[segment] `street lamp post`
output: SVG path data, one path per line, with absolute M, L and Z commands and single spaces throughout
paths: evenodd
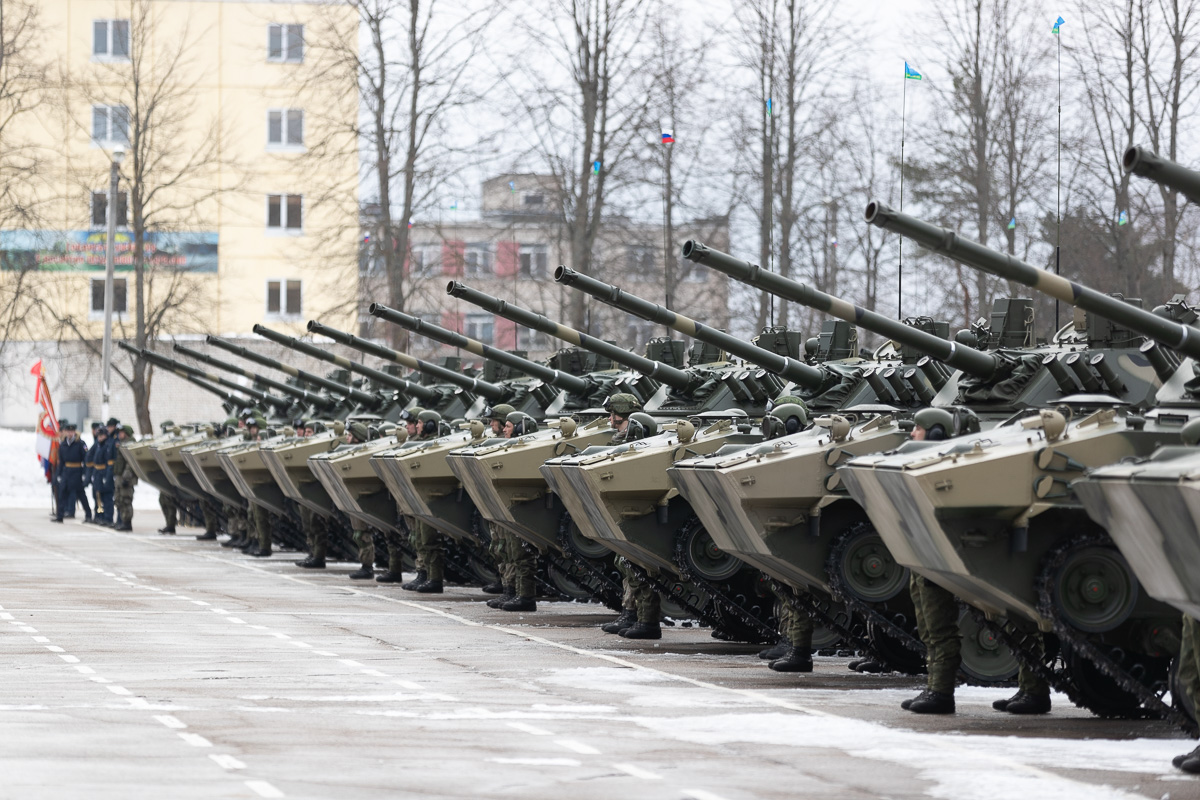
M 103 371 L 102 376 L 102 405 L 101 418 L 106 421 L 110 416 L 110 388 L 113 308 L 114 300 L 115 239 L 118 208 L 118 194 L 119 168 L 124 159 L 125 153 L 123 146 L 117 145 L 114 149 L 112 155 L 109 186 L 106 209 L 107 223 L 106 268 L 104 298 L 104 330 L 102 352 Z

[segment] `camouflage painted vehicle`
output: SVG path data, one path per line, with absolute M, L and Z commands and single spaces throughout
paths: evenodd
M 456 283 L 449 288 L 454 295 L 521 324 L 609 356 L 640 374 L 620 386 L 643 401 L 645 438 L 615 447 L 594 445 L 549 459 L 539 468 L 553 492 L 558 495 L 583 536 L 600 543 L 642 568 L 663 594 L 690 613 L 739 638 L 764 639 L 774 636 L 770 621 L 774 598 L 769 599 L 759 573 L 736 562 L 715 581 L 706 581 L 698 574 L 684 581 L 676 560 L 676 536 L 710 541 L 666 473 L 666 467 L 687 452 L 709 452 L 738 437 L 752 435 L 751 413 L 761 414 L 767 400 L 792 384 L 768 370 L 755 371 L 729 360 L 721 348 L 697 336 L 689 369 L 681 369 L 683 343 L 652 342 L 658 353 L 671 352 L 673 362 L 649 360 L 539 316 Z M 786 370 L 813 385 L 840 384 L 840 378 L 801 362 L 799 337 L 781 332 L 762 339 L 779 350 L 755 348 L 758 358 L 787 366 Z M 852 353 L 850 328 L 839 331 L 846 356 Z M 728 345 L 742 351 L 746 343 L 733 340 Z M 619 458 L 619 466 L 606 464 Z
M 853 459 L 839 470 L 852 496 L 863 505 L 894 557 L 993 617 L 1008 617 L 1005 634 L 1050 682 L 1101 715 L 1175 714 L 1162 700 L 1170 655 L 1178 648 L 1179 615 L 1141 590 L 1136 577 L 1106 534 L 1090 520 L 1068 484 L 1086 469 L 1149 454 L 1161 445 L 1178 442 L 1182 425 L 1200 411 L 1175 375 L 1162 371 L 1158 348 L 1164 344 L 1190 356 L 1200 355 L 1200 336 L 1169 314 L 1188 311 L 1163 307 L 1163 316 L 1141 310 L 1133 302 L 1107 296 L 872 202 L 867 211 L 867 221 L 899 233 L 973 267 L 1037 289 L 1088 312 L 1088 331 L 1107 334 L 1089 340 L 1088 348 L 1065 359 L 1073 372 L 1072 392 L 1054 401 L 1053 408 L 1031 409 L 990 430 L 941 442 L 909 442 L 893 453 Z M 1066 670 L 1054 671 L 1049 655 L 1040 659 L 1029 633 L 1037 628 L 1055 632 Z
M 1195 421 L 1183 434 L 1183 445 L 1165 445 L 1145 458 L 1127 459 L 1111 465 L 1092 469 L 1071 483 L 1071 490 L 1077 495 L 1091 517 L 1107 531 L 1149 595 L 1200 619 L 1200 573 L 1195 568 L 1200 556 L 1200 451 L 1196 446 Z M 1200 174 L 1136 146 L 1125 153 L 1124 169 L 1180 192 L 1193 202 L 1200 200 Z M 1168 386 L 1183 381 L 1182 392 L 1191 397 L 1200 396 L 1200 381 L 1196 380 L 1196 361 L 1187 369 L 1173 353 L 1158 353 L 1170 361 L 1164 368 L 1172 370 Z M 1194 326 L 1197 317 L 1193 312 L 1181 321 Z M 1182 296 L 1176 296 L 1168 305 L 1182 305 Z

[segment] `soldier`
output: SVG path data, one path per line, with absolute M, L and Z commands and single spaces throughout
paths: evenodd
M 1194 617 L 1183 615 L 1182 637 L 1178 676 L 1178 682 L 1194 710 L 1200 702 L 1200 625 Z M 1172 762 L 1175 767 L 1191 774 L 1200 774 L 1200 746 L 1188 753 L 1174 757 Z
M 102 427 L 97 430 L 97 442 L 93 465 L 93 483 L 98 487 L 99 503 L 96 514 L 98 524 L 108 527 L 115 526 L 113 505 L 114 497 L 114 482 L 112 476 L 112 470 L 114 462 L 114 446 L 110 444 L 107 428 Z
M 353 580 L 365 580 L 374 578 L 375 548 L 373 531 L 367 528 L 355 527 L 352 532 L 352 538 L 358 549 L 360 568 L 356 571 L 349 574 L 349 578 Z M 345 446 L 353 446 L 362 444 L 368 441 L 370 434 L 367 426 L 361 422 L 352 422 L 345 428 Z M 357 520 L 352 520 L 353 525 L 358 526 L 363 524 Z
M 64 513 L 68 508 L 73 507 L 76 497 L 80 498 L 90 520 L 91 513 L 84 492 L 83 482 L 84 460 L 88 450 L 77 435 L 77 426 L 73 423 L 64 423 L 65 432 L 63 440 L 59 445 L 58 462 L 56 472 L 58 492 L 56 517 L 52 521 L 59 523 L 63 523 Z
M 319 515 L 309 511 L 306 530 L 308 535 L 309 556 L 297 564 L 302 567 L 308 569 L 324 569 L 326 565 L 326 553 L 328 537 L 328 527 L 325 519 Z M 309 420 L 304 423 L 304 436 L 308 438 L 325 431 L 325 427 L 320 423 Z
M 504 603 L 516 598 L 516 593 L 507 554 L 507 542 L 510 535 L 497 526 L 489 526 L 490 541 L 488 551 L 495 561 L 500 578 L 499 582 L 484 585 L 481 590 L 488 594 L 500 595 L 487 601 L 487 605 L 492 608 L 498 608 Z M 484 419 L 489 423 L 493 436 L 503 436 L 507 416 L 515 411 L 514 407 L 508 404 L 499 404 L 494 407 L 489 407 L 484 410 Z
M 92 481 L 93 476 L 94 458 L 97 441 L 97 430 L 104 426 L 98 421 L 93 421 L 90 428 L 92 437 L 92 443 L 88 450 L 85 460 L 84 483 L 85 487 L 90 485 L 92 496 L 92 505 L 98 512 L 101 507 L 99 496 L 99 489 L 97 484 Z M 92 521 L 89 517 L 86 522 Z
M 512 612 L 525 611 L 536 611 L 535 590 L 536 556 L 521 538 L 513 534 L 506 534 L 504 538 L 505 558 L 511 576 L 510 585 L 514 596 L 498 604 L 499 609 Z M 504 430 L 505 438 L 513 438 L 535 432 L 537 428 L 536 420 L 522 412 L 514 411 L 506 415 Z
M 114 501 L 120 521 L 115 529 L 121 531 L 132 531 L 133 508 L 132 504 L 137 478 L 132 466 L 126 457 L 123 444 L 131 440 L 134 434 L 133 427 L 124 424 L 118 431 L 118 447 L 114 461 L 113 474 L 115 484 Z
M 661 639 L 660 612 L 660 598 L 640 567 L 632 564 L 622 557 L 617 557 L 615 564 L 622 576 L 623 590 L 622 613 L 618 618 L 600 627 L 606 633 L 615 633 L 625 638 L 640 639 Z M 630 415 L 642 411 L 642 405 L 634 395 L 627 393 L 617 393 L 608 398 L 603 407 L 609 414 L 610 424 L 616 431 L 610 443 L 620 444 L 635 440 L 639 428 L 630 430 Z
M 173 536 L 176 532 L 177 512 L 177 501 L 171 491 L 159 491 L 159 504 L 164 517 L 164 526 L 156 531 L 160 534 Z M 164 436 L 174 429 L 174 421 L 168 420 L 160 424 L 161 431 Z
M 424 581 L 412 586 L 411 590 L 420 593 L 443 593 L 444 565 L 445 554 L 443 536 L 436 528 L 421 520 L 416 520 L 411 528 L 412 540 L 418 555 L 419 566 L 424 568 L 426 576 Z M 437 411 L 423 410 L 416 415 L 413 426 L 416 440 L 428 440 L 435 439 L 441 434 L 441 416 Z M 403 584 L 403 588 L 412 584 Z
M 265 507 L 256 503 L 251 503 L 249 512 L 253 529 L 252 533 L 256 535 L 251 537 L 250 544 L 244 551 L 247 555 L 255 557 L 268 557 L 272 555 L 271 525 L 270 514 Z M 251 441 L 262 437 L 267 431 L 265 420 L 259 417 L 255 417 L 246 422 L 247 438 Z

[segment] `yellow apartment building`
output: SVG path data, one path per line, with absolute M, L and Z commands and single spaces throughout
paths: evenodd
M 343 328 L 353 325 L 357 296 L 359 152 L 349 124 L 358 114 L 358 90 L 353 72 L 335 67 L 334 51 L 351 52 L 357 45 L 357 15 L 346 3 L 185 0 L 37 0 L 37 47 L 50 80 L 35 111 L 21 115 L 4 135 L 35 156 L 27 185 L 20 187 L 34 213 L 16 223 L 0 217 L 0 281 L 24 281 L 23 292 L 39 301 L 17 337 L 32 342 L 101 337 L 109 172 L 114 155 L 124 150 L 117 207 L 116 338 L 132 338 L 136 291 L 132 267 L 136 196 L 144 198 L 146 314 L 161 314 L 160 336 L 248 333 L 257 322 L 300 333 L 306 320 L 317 316 Z

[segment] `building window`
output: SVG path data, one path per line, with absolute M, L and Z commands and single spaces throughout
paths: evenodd
M 267 195 L 267 230 L 301 232 L 303 225 L 303 204 L 302 195 Z
M 127 145 L 129 141 L 129 115 L 128 108 L 123 105 L 92 105 L 92 136 L 94 144 L 111 146 L 117 144 Z
M 268 280 L 267 285 L 267 294 L 266 311 L 268 315 L 284 317 L 299 317 L 302 312 L 302 280 Z
M 108 196 L 107 192 L 93 191 L 91 195 L 91 226 L 95 228 L 105 228 L 107 224 L 107 218 Z M 117 195 L 117 210 L 116 225 L 120 227 L 127 227 L 127 192 L 119 191 Z
M 523 350 L 529 352 L 550 350 L 554 348 L 550 338 L 547 334 L 522 326 L 517 326 L 517 334 L 516 349 Z
M 90 309 L 91 315 L 104 315 L 105 278 L 93 278 L 90 282 L 91 298 Z M 127 283 L 125 278 L 113 278 L 113 313 L 118 314 L 124 314 L 127 309 Z
M 544 195 L 541 193 L 526 193 L 523 198 L 523 203 L 526 208 L 541 208 L 544 204 Z
M 478 277 L 492 274 L 492 255 L 490 243 L 470 243 L 465 246 L 464 253 L 464 275 L 471 277 Z
M 534 245 L 520 244 L 519 249 L 519 274 L 520 278 L 543 279 L 548 277 L 548 254 L 546 245 Z
M 626 248 L 627 271 L 632 275 L 653 275 L 655 268 L 655 250 L 652 246 L 631 245 Z
M 268 61 L 299 63 L 303 61 L 304 47 L 304 42 L 303 38 L 304 26 L 299 24 L 271 24 L 269 28 L 268 43 Z
M 494 337 L 494 315 L 488 314 L 465 314 L 463 334 L 486 344 L 492 344 Z
M 128 19 L 114 19 L 112 20 L 94 20 L 93 25 L 93 57 L 97 60 L 128 61 L 130 56 L 130 24 Z
M 410 264 L 410 272 L 413 277 L 428 277 L 441 274 L 440 249 L 436 247 L 420 246 L 413 246 L 412 251 L 412 256 Z
M 268 146 L 279 147 L 302 147 L 304 143 L 304 111 L 300 109 L 275 109 L 268 111 Z

